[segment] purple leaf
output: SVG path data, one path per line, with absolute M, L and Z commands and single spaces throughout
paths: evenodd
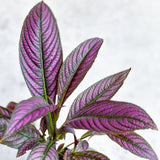
M 39 144 L 40 144 L 45 140 L 35 138 L 34 139 L 30 139 L 20 146 L 17 153 L 17 157 L 24 155 L 26 152 L 27 151 L 31 149 Z
M 133 104 L 125 102 L 107 101 L 101 101 L 92 104 L 83 108 L 74 114 L 67 120 L 66 125 L 79 129 L 85 129 L 93 131 L 102 132 L 106 132 L 110 133 L 114 132 L 121 132 L 132 131 L 136 129 L 145 129 L 149 128 L 153 129 L 157 129 L 156 125 L 154 123 L 147 113 L 144 110 L 137 106 Z
M 155 153 L 151 147 L 144 138 L 143 138 L 139 135 L 133 132 L 126 132 L 128 133 L 116 134 L 107 134 L 108 136 L 122 147 L 137 155 L 141 157 L 146 158 L 150 160 L 158 160 L 158 159 Z
M 1 117 L 0 115 L 0 138 L 1 140 L 4 135 L 6 129 L 9 123 L 9 119 L 6 117 Z
M 33 96 L 40 96 L 45 97 L 46 100 L 49 96 L 53 100 L 55 98 L 57 85 L 58 75 L 59 70 L 62 62 L 62 52 L 58 29 L 56 21 L 53 14 L 49 8 L 44 2 L 40 2 L 30 11 L 24 22 L 23 27 L 21 33 L 19 46 L 20 54 L 20 63 L 23 74 L 28 87 L 30 91 Z
M 0 117 L 3 117 L 10 118 L 12 113 L 6 108 L 0 106 Z
M 7 108 L 10 112 L 14 112 L 13 111 L 15 108 L 17 104 L 16 102 L 10 102 L 11 103 L 8 103 Z
M 74 114 L 84 107 L 89 105 L 98 101 L 106 100 L 110 100 L 112 97 L 118 90 L 122 85 L 125 79 L 130 71 L 130 69 L 120 72 L 108 77 L 101 80 L 91 86 L 84 91 L 78 96 L 77 97 L 74 101 L 71 107 L 69 114 L 69 118 Z
M 109 158 L 102 154 L 98 152 L 94 151 L 84 151 L 82 152 L 78 152 L 72 153 L 72 157 L 73 157 L 79 160 L 109 160 Z
M 43 160 L 41 159 L 48 160 L 58 160 L 58 154 L 54 147 L 54 142 L 52 141 L 48 142 L 47 142 L 39 145 L 34 148 L 29 155 L 27 159 L 28 160 Z
M 31 139 L 39 139 L 41 136 L 38 130 L 32 125 L 29 125 L 25 126 L 21 129 L 18 131 L 14 133 L 13 134 L 2 141 L 2 144 L 6 145 L 12 148 L 18 149 L 23 144 L 27 141 Z
M 73 91 L 83 79 L 86 74 L 92 65 L 98 53 L 98 51 L 103 41 L 99 38 L 93 38 L 88 40 L 87 40 L 82 43 L 76 48 L 75 48 L 71 53 L 66 59 L 63 64 L 61 68 L 59 76 L 58 91 L 58 97 L 60 106 L 62 105 L 67 98 Z
M 40 129 L 43 135 L 45 135 L 45 133 L 47 129 L 47 122 L 45 117 L 44 116 L 41 120 L 40 125 Z
M 12 114 L 10 122 L 4 136 L 5 139 L 8 135 L 9 136 L 14 132 L 18 130 L 22 127 L 38 119 L 43 116 L 44 116 L 53 110 L 55 106 L 53 104 L 51 105 L 48 104 L 43 98 L 39 97 L 33 97 L 31 98 L 23 101 L 18 104 Z

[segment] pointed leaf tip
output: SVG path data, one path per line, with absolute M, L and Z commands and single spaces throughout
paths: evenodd
M 153 121 L 150 117 L 144 110 L 137 106 L 133 104 L 125 102 L 107 101 L 100 101 L 87 106 L 83 108 L 68 118 L 66 125 L 79 129 L 85 129 L 93 131 L 101 132 L 116 133 L 122 133 L 128 131 L 132 131 L 138 129 L 149 129 L 147 128 L 155 129 L 156 127 L 155 123 Z
M 128 69 L 110 76 L 103 79 L 90 86 L 90 87 L 85 90 L 80 94 L 77 97 L 72 104 L 71 107 L 69 114 L 69 118 L 74 114 L 83 108 L 84 108 L 87 106 L 99 101 L 110 100 L 113 96 L 120 88 L 123 85 L 124 81 L 128 75 L 131 69 Z
M 50 97 L 51 99 L 55 98 L 57 87 L 57 83 L 59 70 L 62 63 L 62 50 L 57 23 L 55 18 L 49 7 L 42 1 L 32 8 L 25 20 L 23 26 L 21 33 L 19 45 L 19 52 L 21 69 L 27 85 L 30 91 L 33 96 L 41 96 L 46 98 Z
M 136 155 L 141 157 L 146 158 L 150 160 L 158 160 L 157 156 L 156 154 L 146 140 L 139 135 L 133 132 L 126 132 L 128 133 L 116 134 L 107 134 L 111 139 L 117 143 L 122 147 L 126 149 Z
M 53 110 L 55 106 L 53 105 L 54 104 L 50 105 L 41 97 L 33 97 L 31 98 L 23 101 L 18 104 L 12 114 L 11 119 L 4 136 L 5 138 L 9 136 L 14 132 L 18 130 L 22 127 L 38 119 L 43 116 L 44 116 Z
M 91 38 L 93 39 L 89 39 L 80 44 L 78 47 L 74 49 L 71 53 L 66 59 L 63 64 L 60 70 L 58 88 L 58 97 L 60 106 L 62 106 L 64 102 L 67 98 L 74 90 L 79 84 L 83 79 L 88 71 L 92 65 L 97 55 L 101 45 L 102 45 L 103 40 L 99 38 Z

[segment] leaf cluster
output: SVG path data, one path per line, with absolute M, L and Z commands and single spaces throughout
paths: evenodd
M 49 7 L 42 1 L 33 7 L 25 19 L 20 36 L 19 49 L 20 64 L 23 75 L 27 85 L 31 93 L 32 97 L 19 103 L 11 102 L 5 108 L 0 106 L 0 142 L 3 144 L 13 148 L 18 149 L 17 157 L 21 156 L 31 149 L 31 151 L 27 159 L 30 160 L 79 160 L 110 160 L 107 156 L 94 150 L 90 149 L 87 139 L 95 135 L 106 135 L 121 146 L 138 156 L 152 160 L 158 160 L 156 154 L 146 140 L 133 131 L 141 129 L 157 129 L 156 125 L 147 113 L 143 109 L 136 105 L 131 103 L 111 100 L 111 99 L 123 84 L 131 69 L 125 70 L 107 77 L 99 81 L 92 85 L 77 96 L 70 107 L 70 110 L 66 119 L 61 127 L 57 129 L 57 122 L 59 114 L 67 99 L 72 93 L 83 79 L 95 60 L 99 50 L 103 42 L 102 38 L 92 38 L 85 41 L 80 44 L 69 54 L 67 58 L 63 61 L 62 48 L 57 23 L 55 18 Z M 58 145 L 58 141 L 65 140 L 67 133 L 71 133 L 75 140 L 66 146 L 65 142 Z M 74 129 L 84 129 L 88 131 L 78 139 Z M 31 123 L 40 118 L 40 128 L 39 130 Z

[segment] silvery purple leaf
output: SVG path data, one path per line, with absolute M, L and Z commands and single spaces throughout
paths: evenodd
M 81 109 L 88 105 L 89 105 L 98 101 L 106 100 L 110 100 L 112 97 L 118 90 L 122 85 L 127 76 L 130 71 L 130 69 L 128 69 L 105 78 L 97 82 L 88 88 L 84 91 L 76 98 L 71 106 L 71 108 L 69 114 L 69 118 L 73 115 L 71 114 L 75 114 L 75 112 L 77 112 Z
M 8 103 L 7 108 L 10 112 L 14 112 L 13 111 L 15 108 L 17 104 L 16 102 L 10 102 L 11 103 Z
M 0 117 L 3 117 L 10 118 L 12 113 L 6 108 L 0 106 Z
M 4 138 L 8 137 L 9 136 L 14 132 L 18 130 L 22 127 L 38 119 L 43 116 L 44 116 L 53 110 L 55 106 L 53 104 L 49 105 L 43 98 L 39 97 L 33 97 L 31 98 L 23 101 L 18 104 L 13 112 L 11 117 L 10 122 L 5 133 Z
M 0 116 L 0 138 L 1 140 L 4 135 L 6 129 L 9 123 L 9 119 L 6 117 L 4 117 Z
M 53 100 L 55 97 L 57 85 L 58 74 L 62 61 L 62 52 L 58 29 L 57 25 L 56 20 L 54 16 L 48 6 L 42 1 L 36 5 L 29 13 L 24 22 L 23 27 L 21 33 L 19 46 L 20 56 L 20 63 L 23 74 L 27 85 L 30 91 L 33 96 L 40 96 L 45 97 L 46 100 L 49 96 Z
M 72 153 L 72 157 L 76 158 L 74 159 L 83 160 L 108 160 L 110 159 L 106 156 L 98 152 L 94 151 L 81 151 L 83 152 L 78 152 Z
M 27 151 L 40 144 L 45 140 L 41 139 L 33 138 L 35 139 L 30 139 L 20 146 L 17 153 L 17 157 L 19 157 L 25 154 L 26 152 Z
M 87 141 L 85 140 L 78 140 L 78 143 L 76 147 L 76 152 L 82 151 L 86 151 L 88 149 L 89 145 Z
M 139 135 L 133 132 L 126 132 L 128 133 L 116 134 L 107 134 L 108 136 L 122 147 L 137 155 L 141 157 L 146 158 L 150 160 L 158 160 L 158 159 L 155 153 L 151 147 L 146 140 Z
M 58 94 L 59 104 L 62 105 L 67 98 L 73 91 L 83 79 L 86 74 L 92 65 L 98 53 L 98 51 L 103 41 L 102 39 L 98 38 L 91 38 L 93 39 L 89 39 L 80 44 L 77 48 L 74 49 L 71 53 L 66 59 L 63 64 L 61 68 L 58 81 L 59 81 L 58 86 Z
M 2 141 L 2 144 L 6 145 L 12 148 L 18 149 L 23 144 L 27 141 L 31 139 L 39 139 L 41 136 L 38 130 L 32 125 L 29 125 L 25 126 L 21 129 L 18 131 L 14 133 L 13 134 Z
M 145 129 L 149 128 L 154 129 L 158 129 L 153 121 L 145 111 L 139 107 L 133 104 L 125 102 L 107 101 L 101 101 L 92 104 L 83 108 L 74 114 L 67 120 L 66 125 L 67 125 L 74 128 L 81 129 L 85 129 L 93 131 L 102 132 L 106 132 L 110 133 L 132 131 L 138 129 Z
M 28 160 L 59 160 L 57 151 L 55 150 L 54 146 L 54 142 L 52 141 L 44 143 L 43 143 L 35 147 L 30 153 L 27 159 Z

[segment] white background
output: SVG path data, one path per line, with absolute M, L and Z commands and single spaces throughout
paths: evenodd
M 92 37 L 99 37 L 104 39 L 104 42 L 101 48 L 98 56 L 93 66 L 81 84 L 66 102 L 66 107 L 62 110 L 61 117 L 59 124 L 61 124 L 67 115 L 66 114 L 66 110 L 68 110 L 74 98 L 87 87 L 100 79 L 131 67 L 132 69 L 125 83 L 113 99 L 135 103 L 147 111 L 159 128 L 160 128 L 160 0 L 84 0 L 45 0 L 52 10 L 57 20 L 60 32 L 64 55 L 64 59 L 80 42 Z M 26 86 L 20 70 L 18 52 L 18 42 L 22 24 L 25 17 L 29 11 L 38 1 L 36 0 L 0 0 L 0 106 L 6 106 L 9 101 L 14 101 L 18 102 L 31 96 Z M 107 155 L 112 160 L 140 160 L 142 159 L 121 148 L 115 143 L 110 140 L 107 136 L 96 136 L 90 140 L 91 147 Z M 153 130 L 145 130 L 143 131 L 138 131 L 151 145 L 160 159 L 160 133 Z M 16 150 L 0 145 L 0 159 L 5 160 L 14 160 L 16 156 Z M 19 158 L 25 160 L 26 156 Z M 77 132 L 78 137 L 80 132 Z

